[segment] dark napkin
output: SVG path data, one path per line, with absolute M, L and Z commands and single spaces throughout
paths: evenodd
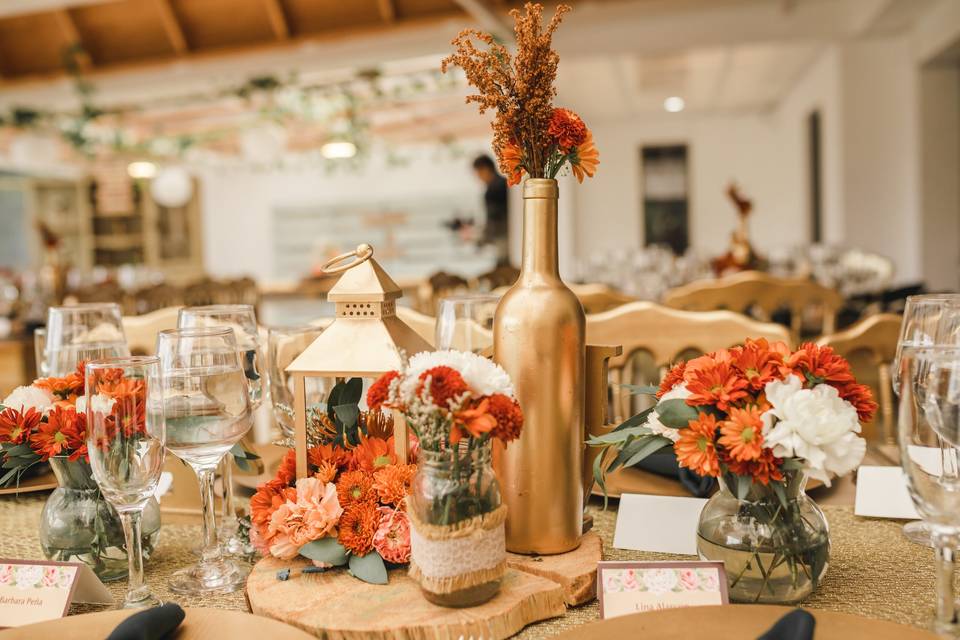
M 760 640 L 813 640 L 815 621 L 813 615 L 806 611 L 798 608 L 784 615 L 766 632 L 757 639 Z
M 161 606 L 146 609 L 127 618 L 116 627 L 106 640 L 161 640 L 173 632 L 185 618 L 185 611 L 177 603 L 168 603 Z
M 695 496 L 703 498 L 710 496 L 715 485 L 715 479 L 711 477 L 703 477 L 685 468 L 679 468 L 674 451 L 671 449 L 666 451 L 662 451 L 649 456 L 634 466 L 639 469 L 667 477 L 677 478 L 686 489 Z

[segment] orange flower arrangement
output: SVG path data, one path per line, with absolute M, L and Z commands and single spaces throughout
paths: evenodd
M 719 472 L 719 463 L 715 443 L 716 433 L 718 425 L 715 416 L 701 412 L 697 419 L 689 421 L 687 428 L 682 430 L 680 437 L 675 446 L 679 465 L 705 476 L 716 476 Z
M 553 107 L 552 102 L 556 94 L 555 81 L 560 56 L 552 49 L 552 36 L 571 7 L 560 4 L 547 26 L 543 27 L 543 6 L 535 3 L 527 3 L 522 11 L 514 9 L 509 13 L 515 22 L 516 52 L 515 57 L 490 34 L 471 29 L 462 31 L 452 42 L 457 51 L 442 61 L 441 69 L 445 74 L 451 65 L 462 67 L 468 81 L 478 92 L 465 98 L 467 102 L 478 104 L 480 112 L 496 111 L 492 126 L 494 134 L 493 144 L 500 166 L 510 185 L 517 184 L 525 173 L 533 178 L 555 178 L 568 163 L 579 182 L 594 175 L 600 159 L 591 134 L 580 117 L 571 110 Z
M 342 474 L 336 484 L 339 503 L 345 507 L 354 503 L 370 501 L 373 496 L 373 478 L 367 471 L 359 470 L 345 472 Z

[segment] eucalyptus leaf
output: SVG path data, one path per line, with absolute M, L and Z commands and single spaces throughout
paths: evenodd
M 357 423 L 359 415 L 359 407 L 355 404 L 341 404 L 334 407 L 334 411 L 339 422 L 346 428 L 353 428 Z
M 661 401 L 656 407 L 656 411 L 660 423 L 667 427 L 677 429 L 686 428 L 691 420 L 696 420 L 699 415 L 697 408 L 688 405 L 684 399 L 670 399 L 672 400 Z
M 608 498 L 605 483 L 605 474 L 602 468 L 604 454 L 602 453 L 596 457 L 593 464 L 593 476 L 596 483 L 604 493 L 604 509 L 606 509 L 608 504 Z
M 31 455 L 35 455 L 35 453 L 29 444 L 24 443 L 11 446 L 9 444 L 3 448 L 4 453 L 9 457 L 22 457 Z
M 335 538 L 328 537 L 310 542 L 300 548 L 299 554 L 309 559 L 335 566 L 342 566 L 348 563 L 348 553 L 341 543 Z
M 783 508 L 786 509 L 788 508 L 787 498 L 785 489 L 783 483 L 774 481 L 773 480 L 770 484 L 780 503 Z
M 752 485 L 752 478 L 748 476 L 736 476 L 736 493 L 738 500 L 744 500 L 748 494 Z
M 245 472 L 249 472 L 253 471 L 254 467 L 250 464 L 246 458 L 234 457 L 234 462 L 240 470 Z
M 612 430 L 615 432 L 620 431 L 637 426 L 642 425 L 646 422 L 648 417 L 655 408 L 656 407 L 651 407 L 629 418 Z
M 6 486 L 13 476 L 17 474 L 20 469 L 18 468 L 13 468 L 6 472 L 0 479 L 0 486 Z
M 673 441 L 663 436 L 655 435 L 643 439 L 643 443 L 631 457 L 627 459 L 623 466 L 630 467 L 638 463 L 647 457 L 660 450 L 673 444 Z
M 592 446 L 615 444 L 628 441 L 633 438 L 651 434 L 649 428 L 642 426 L 636 426 L 619 431 L 614 431 L 590 438 L 586 443 Z
M 363 380 L 355 377 L 348 380 L 345 385 L 337 404 L 359 404 L 362 398 Z
M 386 567 L 382 558 L 376 551 L 372 551 L 363 556 L 350 555 L 348 565 L 350 573 L 357 578 L 371 584 L 378 584 L 383 585 L 388 583 L 388 579 Z
M 635 385 L 623 383 L 615 385 L 630 392 L 631 395 L 655 395 L 659 390 L 659 386 L 651 385 Z

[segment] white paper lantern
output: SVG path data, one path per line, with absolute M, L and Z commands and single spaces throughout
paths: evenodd
M 188 203 L 193 194 L 193 184 L 191 176 L 183 167 L 177 166 L 162 168 L 151 182 L 150 191 L 154 201 L 162 206 L 170 208 L 182 207 Z

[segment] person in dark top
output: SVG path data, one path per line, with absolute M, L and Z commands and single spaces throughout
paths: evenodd
M 509 257 L 508 200 L 506 179 L 498 172 L 493 159 L 487 155 L 480 155 L 473 160 L 473 168 L 477 176 L 486 186 L 484 200 L 486 219 L 480 244 L 487 244 L 496 248 L 497 266 L 509 264 Z

